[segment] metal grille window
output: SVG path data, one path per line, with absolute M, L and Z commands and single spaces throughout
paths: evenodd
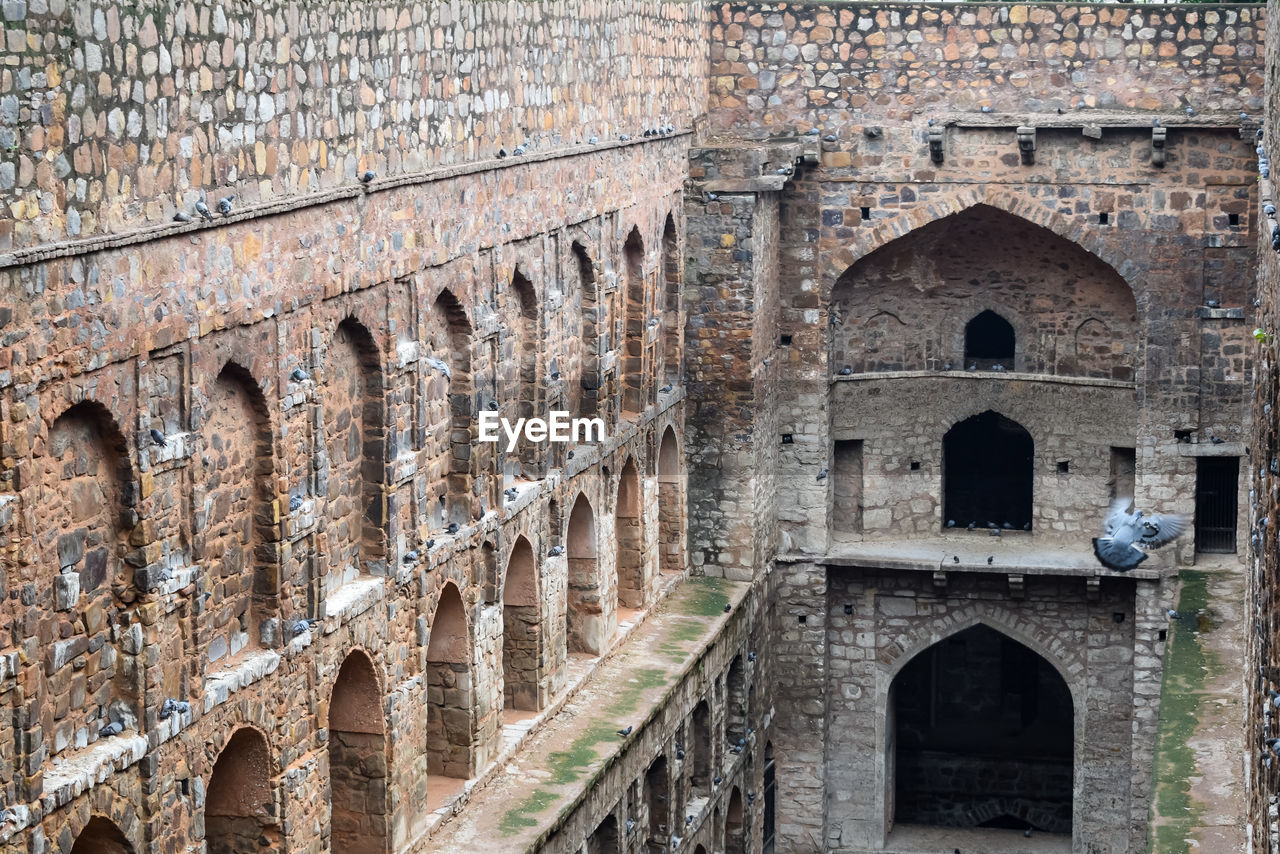
M 1196 513 L 1195 524 L 1195 545 L 1198 552 L 1231 554 L 1236 552 L 1237 499 L 1238 491 L 1238 457 L 1199 457 L 1197 461 Z

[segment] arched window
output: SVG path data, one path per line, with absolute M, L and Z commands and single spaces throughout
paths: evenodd
M 990 310 L 985 310 L 970 320 L 965 329 L 965 367 L 974 366 L 981 371 L 1000 366 L 1009 370 L 1014 369 L 1015 335 L 1012 325 L 998 314 Z
M 993 411 L 987 411 L 952 426 L 943 440 L 944 470 L 944 524 L 953 520 L 959 528 L 974 523 L 978 526 L 1030 531 L 1033 503 L 1033 441 L 1029 433 L 1017 423 Z
M 465 608 L 458 588 L 448 581 L 441 591 L 438 603 L 430 625 L 427 651 L 428 701 L 428 802 L 438 805 L 430 780 L 433 775 L 464 780 L 472 773 L 475 730 L 474 697 L 471 674 L 471 645 Z
M 267 849 L 279 850 L 282 841 L 278 821 L 278 807 L 275 797 L 271 751 L 262 733 L 250 727 L 243 727 L 235 732 L 225 745 L 214 766 L 207 789 L 204 822 L 207 854 L 230 854 Z
M 622 412 L 624 416 L 634 416 L 643 410 L 645 401 L 644 342 L 646 324 L 645 311 L 647 302 L 644 268 L 644 245 L 638 229 L 634 227 L 629 234 L 624 246 L 625 278 L 622 349 L 619 358 L 622 401 Z
M 658 534 L 659 570 L 663 572 L 682 572 L 685 567 L 684 546 L 685 542 L 684 525 L 684 478 L 681 464 L 679 443 L 672 427 L 668 426 L 663 432 L 658 454 Z
M 532 546 L 525 537 L 519 536 L 508 559 L 502 590 L 503 622 L 502 660 L 504 708 L 535 711 L 541 707 L 539 684 L 542 657 L 541 642 L 541 616 L 538 577 Z
M 386 762 L 382 694 L 377 674 L 371 661 L 362 651 L 352 651 L 343 663 L 331 692 L 328 747 L 331 794 L 330 810 L 331 848 L 333 852 L 386 851 L 388 809 L 386 793 Z
M 617 591 L 619 606 L 634 609 L 642 608 L 645 603 L 645 585 L 643 559 L 643 536 L 640 481 L 634 459 L 628 459 L 622 469 L 619 479 L 615 511 L 615 526 Z
M 616 612 L 612 602 L 606 602 L 601 586 L 595 517 L 590 503 L 585 495 L 579 494 L 572 507 L 568 524 L 567 537 L 568 580 L 566 626 L 568 651 L 598 655 L 603 651 L 608 639 L 612 635 L 611 618 L 616 621 Z
M 1058 671 L 1036 652 L 992 628 L 979 625 L 947 638 L 919 654 L 902 669 L 891 687 L 890 718 L 895 734 L 890 760 L 895 797 L 894 823 L 972 827 L 997 827 L 1060 834 L 1072 832 L 1074 712 L 1070 690 Z
M 134 854 L 134 848 L 116 825 L 108 819 L 98 816 L 93 816 L 76 839 L 69 854 Z
M 645 774 L 645 794 L 648 812 L 648 836 L 650 845 L 658 845 L 665 846 L 670 817 L 671 803 L 669 791 L 668 766 L 666 754 L 657 757 L 651 764 Z

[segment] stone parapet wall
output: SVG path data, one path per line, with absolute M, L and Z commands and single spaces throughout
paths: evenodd
M 598 137 L 605 140 L 666 124 L 687 128 L 705 105 L 705 7 L 695 3 L 638 4 L 629 0 L 592 0 L 586 3 L 308 4 L 286 0 L 240 8 L 217 2 L 145 3 L 134 6 L 38 0 L 9 4 L 0 23 L 9 62 L 0 84 L 0 199 L 8 216 L 0 218 L 0 249 L 122 231 L 165 221 L 204 197 L 215 211 L 218 199 L 235 193 L 238 206 L 291 198 L 354 183 L 366 169 L 388 177 L 492 157 L 526 142 L 534 150 Z
M 1186 107 L 1232 119 L 1240 110 L 1258 112 L 1263 102 L 1262 48 L 1266 15 L 1259 5 L 1159 6 L 1040 4 L 790 3 L 727 3 L 714 6 L 710 28 L 709 107 L 711 132 L 759 136 L 823 125 L 824 133 L 866 118 L 892 123 L 941 112 L 1051 113 L 1096 108 L 1129 112 L 1182 114 Z

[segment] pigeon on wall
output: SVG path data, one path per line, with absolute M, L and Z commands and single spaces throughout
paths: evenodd
M 1122 498 L 1113 501 L 1106 518 L 1103 536 L 1092 540 L 1095 555 L 1106 568 L 1124 572 L 1134 568 L 1147 558 L 1146 549 L 1158 548 L 1171 542 L 1187 530 L 1190 518 L 1181 514 L 1149 515 L 1142 511 L 1128 512 L 1132 499 Z

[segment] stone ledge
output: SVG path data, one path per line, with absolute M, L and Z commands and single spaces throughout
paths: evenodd
M 322 599 L 323 611 L 323 633 L 327 635 L 335 631 L 344 623 L 368 610 L 385 597 L 385 578 L 378 576 L 361 576 L 345 583 Z
M 1008 381 L 1021 381 L 1038 383 L 1136 390 L 1136 382 L 1110 379 L 1038 373 L 1028 373 L 1013 371 L 970 371 L 957 369 L 949 370 L 927 370 L 863 372 L 831 376 L 831 382 L 864 382 L 880 380 L 932 379 L 973 380 L 985 380 L 996 379 Z
M 137 733 L 107 737 L 70 757 L 54 761 L 44 775 L 44 793 L 41 798 L 42 812 L 47 814 L 65 805 L 97 784 L 104 782 L 114 773 L 125 769 L 142 759 L 148 751 L 148 738 Z
M 249 654 L 230 668 L 206 674 L 203 702 L 203 713 L 207 714 L 214 708 L 229 699 L 231 695 L 271 674 L 278 668 L 281 656 L 272 650 L 261 650 Z

